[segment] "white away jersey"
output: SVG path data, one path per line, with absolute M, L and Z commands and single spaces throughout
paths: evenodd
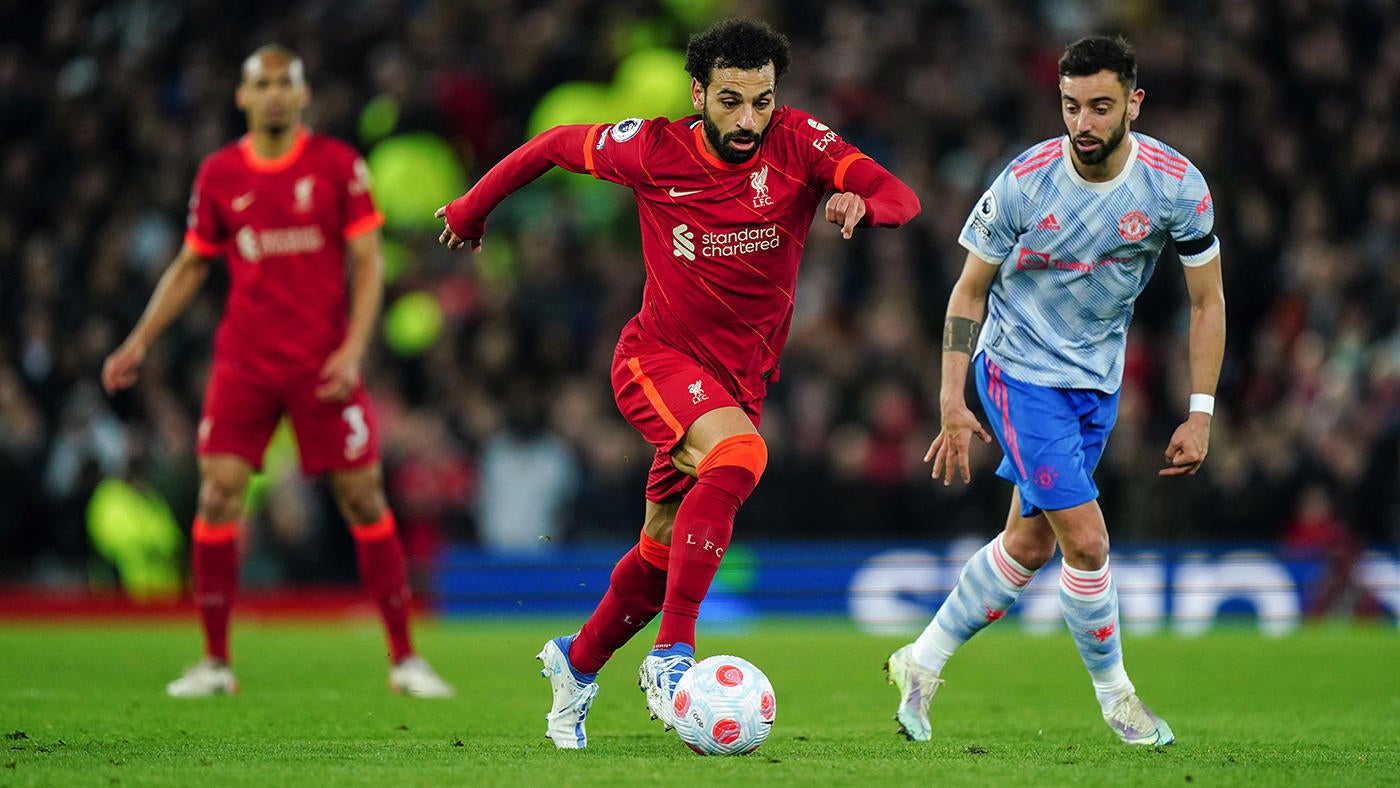
M 1214 215 L 1211 195 L 1201 172 L 1179 153 L 1151 137 L 1133 132 L 1128 139 L 1132 151 L 1122 172 L 1111 181 L 1092 184 L 1074 170 L 1068 135 L 1036 144 L 1013 160 L 977 202 L 960 235 L 959 243 L 985 262 L 1001 266 L 988 293 L 988 312 L 978 346 L 1013 377 L 1037 385 L 1116 392 L 1121 384 L 1128 326 L 1136 299 L 1149 280 L 1168 235 L 1176 242 L 1184 266 L 1204 265 L 1216 255 L 1219 244 L 1211 237 Z

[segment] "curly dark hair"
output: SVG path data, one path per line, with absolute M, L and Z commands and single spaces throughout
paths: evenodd
M 1090 76 L 1105 70 L 1115 73 L 1128 92 L 1133 91 L 1136 87 L 1138 73 L 1135 53 L 1131 44 L 1121 35 L 1112 36 L 1100 35 L 1082 38 L 1066 48 L 1058 63 L 1058 76 Z
M 707 30 L 691 36 L 687 45 L 685 66 L 688 73 L 702 85 L 709 85 L 713 70 L 718 68 L 759 69 L 771 61 L 775 71 L 775 78 L 781 78 L 787 71 L 790 59 L 788 38 L 763 22 L 744 19 L 727 19 L 717 23 Z

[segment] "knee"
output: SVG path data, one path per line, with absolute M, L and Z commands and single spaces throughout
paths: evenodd
M 1108 560 L 1109 548 L 1108 532 L 1102 530 L 1070 535 L 1062 541 L 1060 546 L 1065 562 L 1072 567 L 1089 571 L 1101 569 Z
M 339 508 L 342 514 L 350 524 L 367 524 L 376 522 L 382 517 L 386 504 L 382 490 L 381 475 L 376 465 L 369 468 L 343 472 L 333 472 L 329 478 Z
M 369 484 L 359 484 L 336 488 L 337 502 L 342 514 L 349 523 L 358 525 L 376 522 L 382 517 L 386 503 L 377 485 Z
M 200 517 L 206 522 L 216 524 L 232 522 L 241 518 L 247 481 L 234 475 L 212 474 L 204 477 L 201 481 L 198 506 Z
M 1008 530 L 1003 533 L 1002 539 L 1003 547 L 1013 559 L 1027 569 L 1034 571 L 1040 569 L 1053 557 L 1056 546 L 1055 534 L 1048 528 L 1030 531 L 1022 530 Z

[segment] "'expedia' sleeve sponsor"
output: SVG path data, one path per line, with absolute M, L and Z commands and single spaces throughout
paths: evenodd
M 781 112 L 781 119 L 775 116 L 772 132 L 787 135 L 792 139 L 782 141 L 794 146 L 799 157 L 810 162 L 809 182 L 820 191 L 851 191 L 847 182 L 847 177 L 853 165 L 860 161 L 868 161 L 869 157 L 853 145 L 845 141 L 837 132 L 807 113 L 787 106 Z
M 217 255 L 223 243 L 227 240 L 229 233 L 219 218 L 215 198 L 210 188 L 211 159 L 206 158 L 201 164 L 193 184 L 187 217 L 187 229 L 184 240 L 187 245 L 202 257 L 213 257 Z
M 920 213 L 919 201 L 913 190 L 855 146 L 847 142 L 835 131 L 812 116 L 795 108 L 787 107 L 781 122 L 776 122 L 774 131 L 790 136 L 789 141 L 811 164 L 810 181 L 818 191 L 857 193 L 866 200 L 867 211 L 859 226 L 898 227 Z
M 1024 228 L 1022 217 L 1022 197 L 1018 182 L 1010 165 L 999 174 L 990 187 L 978 198 L 960 234 L 959 243 L 970 252 L 988 263 L 999 265 L 1009 256 Z

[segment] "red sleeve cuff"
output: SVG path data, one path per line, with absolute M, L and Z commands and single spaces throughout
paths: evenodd
M 467 205 L 468 198 L 472 196 L 472 191 L 450 202 L 446 207 L 446 223 L 449 229 L 461 238 L 466 239 L 478 239 L 484 235 L 484 220 L 468 221 L 468 217 L 473 216 Z
M 187 230 L 183 240 L 185 244 L 191 248 L 194 252 L 202 257 L 214 257 L 218 255 L 220 250 L 218 245 L 205 240 L 197 235 L 193 230 Z
M 350 240 L 367 232 L 380 228 L 385 223 L 385 217 L 380 211 L 375 212 L 352 222 L 346 226 L 343 235 L 346 240 Z
M 838 162 L 833 178 L 833 183 L 837 192 L 843 192 L 848 190 L 845 187 L 845 177 L 848 170 L 855 162 L 862 160 L 867 160 L 871 157 L 859 152 L 854 152 L 849 154 Z

